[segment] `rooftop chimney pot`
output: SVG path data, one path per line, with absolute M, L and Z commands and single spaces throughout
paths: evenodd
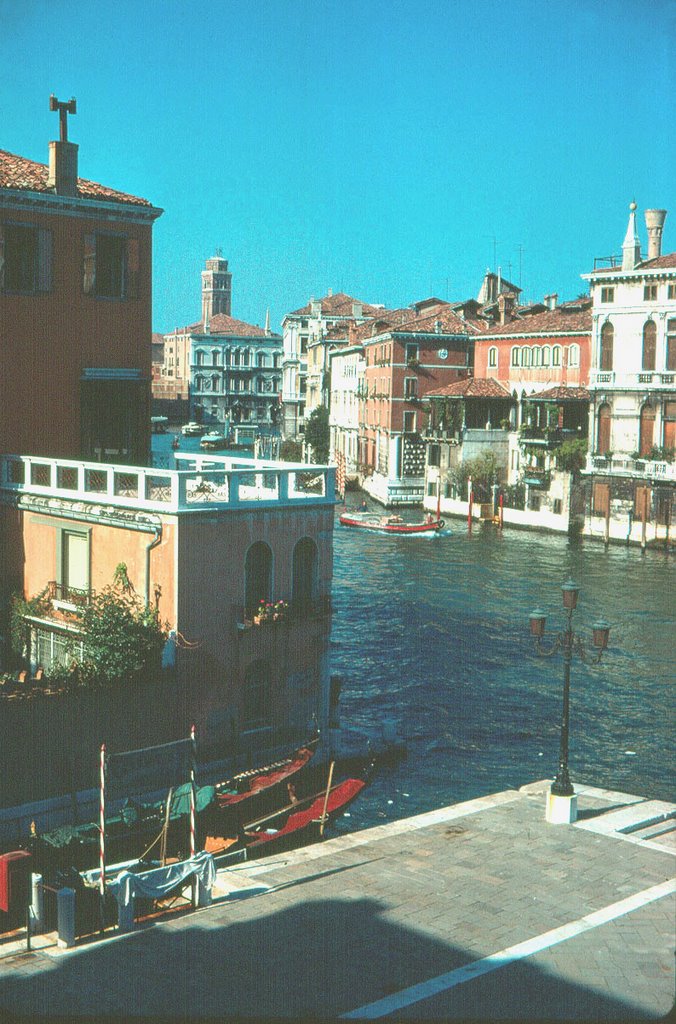
M 663 228 L 667 213 L 667 211 L 662 209 L 647 209 L 645 212 L 645 219 L 648 236 L 648 259 L 653 259 L 661 256 L 662 236 Z

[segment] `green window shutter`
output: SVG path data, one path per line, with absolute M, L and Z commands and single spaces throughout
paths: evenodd
M 125 297 L 132 299 L 138 298 L 139 286 L 139 239 L 131 238 L 126 239 L 126 276 Z
M 83 290 L 85 294 L 95 294 L 96 276 L 96 234 L 85 234 L 84 239 L 83 264 Z
M 38 232 L 38 254 L 37 277 L 37 290 L 41 292 L 50 292 L 52 289 L 52 232 L 48 229 L 41 229 Z

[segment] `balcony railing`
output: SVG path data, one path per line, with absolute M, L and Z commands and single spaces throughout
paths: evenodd
M 335 503 L 335 467 L 242 458 L 212 454 L 177 453 L 174 458 L 181 469 L 165 470 L 14 455 L 0 456 L 0 490 L 21 495 L 53 497 L 110 506 L 170 513 L 199 510 L 205 507 L 235 510 L 259 507 L 322 505 Z
M 672 386 L 676 383 L 676 372 L 649 371 L 631 372 L 622 372 L 599 370 L 591 370 L 591 385 L 596 387 L 609 386 L 619 389 L 639 389 L 648 386 L 661 388 Z
M 256 609 L 247 610 L 243 605 L 232 605 L 234 619 L 240 632 L 268 626 L 281 627 L 305 622 L 318 621 L 330 618 L 332 611 L 331 595 L 324 595 L 307 601 L 288 602 L 283 610 L 275 612 L 275 602 L 271 603 L 270 613 L 260 621 Z
M 48 596 L 51 601 L 63 603 L 63 604 L 76 607 L 84 607 L 90 605 L 94 596 L 94 592 L 90 589 L 81 589 L 53 581 L 48 582 Z
M 587 437 L 582 432 L 574 429 L 561 428 L 529 427 L 525 427 L 520 431 L 519 438 L 519 443 L 523 446 L 535 445 L 545 448 L 553 448 L 558 447 L 565 441 Z
M 587 474 L 643 478 L 657 481 L 676 482 L 676 463 L 645 459 L 635 459 L 628 456 L 614 455 L 610 457 L 588 453 L 583 473 Z

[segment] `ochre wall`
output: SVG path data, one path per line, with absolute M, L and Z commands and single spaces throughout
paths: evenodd
M 0 451 L 77 459 L 80 455 L 80 379 L 84 367 L 136 368 L 150 381 L 151 355 L 151 226 L 113 219 L 85 218 L 37 212 L 27 207 L 21 211 L 3 210 L 0 214 L 2 221 L 11 221 L 49 229 L 52 233 L 52 291 L 38 294 L 0 294 L 1 352 Z M 99 298 L 83 293 L 83 257 L 84 235 L 98 231 L 116 232 L 139 241 L 138 298 L 121 300 Z

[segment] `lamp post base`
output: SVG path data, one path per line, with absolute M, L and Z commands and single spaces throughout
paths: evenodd
M 562 796 L 554 794 L 550 790 L 547 794 L 546 811 L 546 822 L 553 824 L 569 824 L 574 823 L 577 819 L 577 795 L 573 794 L 569 796 Z

